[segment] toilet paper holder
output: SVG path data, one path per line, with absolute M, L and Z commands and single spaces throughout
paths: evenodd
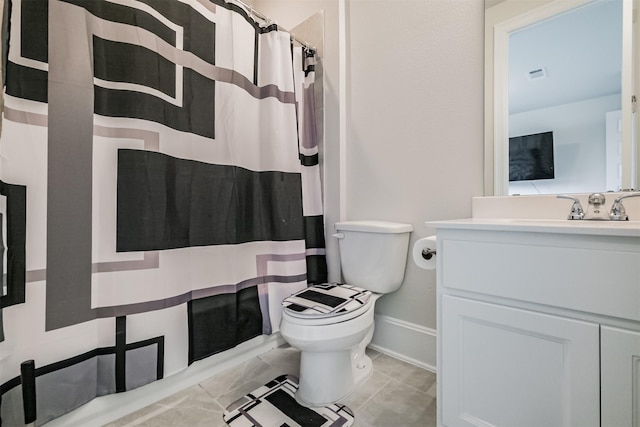
M 436 255 L 436 250 L 434 249 L 423 249 L 422 252 L 422 257 L 426 260 L 430 260 L 432 257 Z

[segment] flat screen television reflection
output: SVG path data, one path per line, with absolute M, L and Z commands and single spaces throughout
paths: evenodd
M 509 138 L 509 181 L 521 181 L 547 179 L 554 179 L 553 131 L 546 132 Z

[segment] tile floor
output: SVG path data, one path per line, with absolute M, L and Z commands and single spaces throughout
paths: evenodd
M 285 346 L 277 348 L 180 392 L 107 425 L 104 427 L 226 427 L 222 418 L 224 407 L 281 374 L 298 374 L 299 362 L 299 352 L 291 347 Z M 373 361 L 374 370 L 370 379 L 342 402 L 355 411 L 356 421 L 353 427 L 430 427 L 436 425 L 436 374 L 372 350 L 367 350 Z

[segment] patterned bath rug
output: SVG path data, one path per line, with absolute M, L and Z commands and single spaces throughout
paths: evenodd
M 282 375 L 241 398 L 227 407 L 223 415 L 224 421 L 231 427 L 347 427 L 352 426 L 354 419 L 353 412 L 346 406 L 339 404 L 332 404 L 324 407 L 314 408 L 309 408 L 302 406 L 296 402 L 294 395 L 298 387 L 298 380 L 295 376 L 287 375 Z

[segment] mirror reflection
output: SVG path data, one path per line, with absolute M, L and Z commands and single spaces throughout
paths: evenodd
M 632 122 L 634 118 L 631 101 L 632 63 L 631 1 L 625 0 L 486 0 L 485 55 L 485 195 L 581 193 L 615 191 L 634 187 L 632 141 Z
M 509 194 L 538 194 L 571 193 L 616 190 L 621 189 L 620 162 L 621 127 L 622 0 L 598 0 L 513 32 L 509 36 L 508 64 L 509 112 Z

